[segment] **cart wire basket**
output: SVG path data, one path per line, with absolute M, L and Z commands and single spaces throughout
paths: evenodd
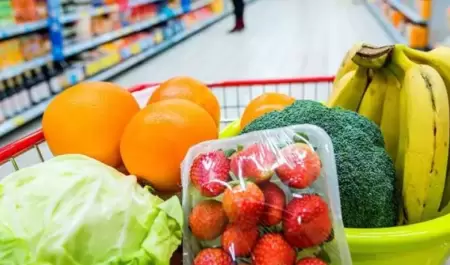
M 397 264 L 420 265 L 444 265 L 450 253 L 450 214 L 430 221 L 412 225 L 397 227 L 374 229 L 345 229 L 354 265 L 388 265 Z M 266 92 L 278 92 L 286 94 L 298 99 L 306 99 L 320 101 L 326 101 L 330 94 L 334 77 L 315 77 L 280 79 L 264 80 L 243 80 L 214 83 L 208 85 L 217 97 L 221 106 L 221 129 L 225 128 L 229 123 L 239 119 L 250 100 Z M 39 130 L 17 141 L 0 148 L 0 179 L 21 168 L 41 162 L 53 157 L 46 143 L 42 130 Z M 136 86 L 129 89 L 133 94 L 141 107 L 145 106 L 150 95 L 158 85 L 157 83 L 150 83 Z

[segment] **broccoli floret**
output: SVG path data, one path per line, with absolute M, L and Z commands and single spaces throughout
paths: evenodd
M 384 148 L 373 146 L 372 150 L 336 153 L 336 161 L 340 191 L 342 214 L 345 227 L 360 228 L 373 228 L 395 226 L 397 219 L 397 204 L 395 194 L 395 174 L 392 161 L 384 149 Z
M 382 134 L 379 128 L 375 123 L 368 119 L 362 116 L 355 112 L 347 110 L 340 108 L 333 108 L 335 111 L 335 116 L 343 126 L 350 125 L 353 127 L 357 128 L 365 133 L 373 144 L 380 147 L 384 147 L 384 139 Z
M 334 134 L 332 138 L 331 137 L 335 153 L 340 152 L 338 153 L 349 152 L 353 152 L 355 147 L 360 151 L 367 151 L 371 150 L 374 146 L 372 143 L 372 140 L 368 135 L 358 128 L 350 125 L 348 125 L 338 134 Z
M 276 111 L 265 114 L 252 122 L 243 129 L 242 133 L 301 124 L 312 124 L 320 127 L 328 133 L 333 143 L 335 153 L 342 206 L 343 219 L 346 227 L 364 227 L 368 228 L 375 227 L 387 227 L 396 225 L 397 216 L 396 212 L 395 171 L 392 161 L 384 149 L 384 140 L 380 130 L 375 123 L 354 112 L 338 108 L 328 108 L 318 102 L 307 100 L 299 100 L 281 111 Z

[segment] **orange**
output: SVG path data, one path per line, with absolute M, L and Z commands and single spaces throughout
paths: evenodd
M 98 160 L 111 166 L 116 167 L 121 164 L 120 148 L 120 140 L 126 125 L 139 110 L 138 104 L 134 98 L 129 92 L 117 85 L 111 83 L 101 82 L 84 82 L 70 88 L 55 97 L 50 103 L 44 113 L 42 122 L 43 130 L 46 140 L 50 149 L 54 155 L 69 154 L 83 154 Z
M 281 110 L 286 107 L 285 106 L 280 104 L 272 104 L 268 105 L 263 105 L 257 108 L 250 112 L 244 113 L 245 115 L 242 116 L 240 123 L 241 129 L 243 129 L 250 123 L 254 120 L 263 115 L 269 112 L 277 110 Z
M 180 169 L 180 165 L 186 154 L 189 148 L 196 144 L 204 141 L 218 138 L 218 130 L 215 122 L 205 109 L 190 101 L 182 99 L 171 99 L 150 104 L 140 111 L 130 122 L 126 128 L 121 141 L 120 150 L 124 164 L 130 173 L 153 186 L 157 191 L 170 192 L 179 191 L 181 186 Z
M 148 103 L 149 104 L 164 100 L 176 98 L 181 99 L 185 99 L 193 102 L 197 104 L 206 110 L 211 116 L 214 120 L 217 126 L 221 125 L 220 124 L 220 107 L 219 103 L 217 99 L 211 90 L 206 85 L 195 79 L 188 77 L 176 77 L 168 80 L 164 82 L 154 91 L 149 100 Z
M 241 122 L 240 127 L 242 129 L 252 121 L 257 118 L 268 112 L 275 110 L 280 110 L 287 106 L 291 105 L 295 100 L 295 98 L 289 96 L 281 93 L 271 92 L 267 92 L 257 97 L 250 101 L 250 102 L 245 109 L 243 114 L 241 118 Z

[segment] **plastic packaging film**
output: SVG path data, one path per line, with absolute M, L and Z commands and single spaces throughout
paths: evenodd
M 320 127 L 308 125 L 298 125 L 278 129 L 255 132 L 223 140 L 217 140 L 201 143 L 191 148 L 182 163 L 183 205 L 185 220 L 183 247 L 183 264 L 189 265 L 218 264 L 222 265 L 243 264 L 263 265 L 268 264 L 286 265 L 301 264 L 336 264 L 352 265 L 341 216 L 338 184 L 333 150 L 330 138 Z

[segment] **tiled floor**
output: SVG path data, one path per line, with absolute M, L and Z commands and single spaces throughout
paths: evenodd
M 236 79 L 256 79 L 290 77 L 317 75 L 330 75 L 335 72 L 344 53 L 355 41 L 363 41 L 376 44 L 389 44 L 391 41 L 361 3 L 357 0 L 257 0 L 248 6 L 246 14 L 247 29 L 240 34 L 230 35 L 226 33 L 233 24 L 233 18 L 229 17 L 168 51 L 124 73 L 113 81 L 127 87 L 145 82 L 164 80 L 173 76 L 186 75 L 198 78 L 206 82 Z M 40 126 L 40 121 L 38 120 L 0 139 L 1 146 L 27 134 Z M 219 99 L 224 103 L 224 96 L 230 105 L 234 100 L 236 106 L 244 106 L 248 100 L 241 96 L 239 100 L 236 92 L 245 90 L 227 90 L 226 95 L 216 90 Z M 223 117 L 229 119 L 237 116 L 239 108 L 226 110 Z M 324 100 L 327 96 L 327 89 L 318 98 Z M 258 91 L 259 87 L 253 87 L 251 92 Z M 299 89 L 292 93 L 301 93 Z

